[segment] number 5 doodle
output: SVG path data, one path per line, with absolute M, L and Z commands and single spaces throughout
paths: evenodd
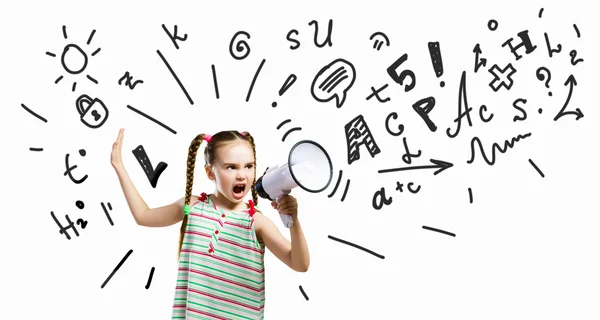
M 403 70 L 399 75 L 396 71 L 403 62 L 407 60 L 407 54 L 404 54 L 399 58 L 392 64 L 387 68 L 387 72 L 392 79 L 398 84 L 403 85 L 404 81 L 407 76 L 411 78 L 411 83 L 404 87 L 406 93 L 414 88 L 416 84 L 416 78 L 414 72 L 410 70 Z

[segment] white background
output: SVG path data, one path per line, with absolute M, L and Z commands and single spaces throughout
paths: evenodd
M 1 5 L 0 94 L 2 142 L 1 302 L 0 319 L 169 319 L 175 284 L 179 224 L 165 228 L 143 228 L 134 222 L 109 160 L 111 148 L 120 127 L 126 128 L 123 148 L 124 164 L 143 198 L 152 207 L 165 205 L 184 195 L 187 148 L 197 134 L 233 129 L 251 131 L 257 142 L 258 173 L 285 160 L 291 145 L 304 138 L 323 144 L 334 162 L 333 182 L 323 193 L 311 194 L 298 189 L 291 192 L 299 200 L 301 220 L 310 249 L 311 263 L 308 273 L 295 273 L 267 252 L 266 319 L 600 319 L 599 300 L 598 144 L 597 57 L 598 22 L 593 9 L 582 1 L 423 2 L 367 1 L 361 3 L 283 2 L 96 2 L 22 1 Z M 352 62 L 357 77 L 342 108 L 312 99 L 309 86 L 320 69 L 339 57 Z M 348 165 L 344 125 L 362 114 L 382 152 L 373 157 L 361 146 L 359 160 Z M 110 113 L 105 125 L 97 129 L 88 128 L 79 120 L 74 101 L 83 93 L 102 99 Z M 60 64 L 60 53 L 68 43 L 78 44 L 88 54 L 101 47 L 81 75 L 69 75 Z M 430 165 L 429 158 L 452 162 L 454 166 L 435 176 L 432 169 L 380 174 L 376 170 L 403 166 L 404 136 L 412 153 L 422 152 L 409 166 Z M 473 164 L 469 164 L 471 139 L 479 136 L 489 157 L 493 145 L 526 133 L 532 134 L 497 156 L 494 166 L 486 164 L 477 148 Z M 402 67 L 410 68 L 417 76 L 416 87 L 408 93 L 388 76 L 385 69 L 404 53 L 409 55 Z M 169 165 L 153 189 L 131 151 L 141 144 L 155 167 L 161 160 Z M 463 118 L 460 134 L 451 140 L 445 130 L 455 132 L 460 76 L 465 71 L 472 126 Z M 512 89 L 495 92 L 487 85 L 494 79 L 487 69 L 512 63 L 516 70 Z M 248 31 L 251 51 L 245 60 L 235 60 L 229 53 L 229 44 L 236 31 Z M 417 100 L 434 95 L 437 103 L 429 115 L 439 129 L 432 133 L 411 107 Z M 68 241 L 50 216 L 51 210 L 65 224 L 64 214 L 89 223 Z M 537 49 L 517 60 L 503 43 L 511 37 L 516 46 L 524 29 Z M 439 40 L 445 73 L 436 79 L 427 48 L 427 42 Z M 552 120 L 567 100 L 569 74 L 578 81 L 566 110 L 580 109 L 585 116 L 577 120 L 571 115 Z M 324 39 L 329 19 L 333 19 L 332 47 L 317 48 L 313 43 L 313 20 L 319 21 L 319 43 Z M 191 105 L 155 50 L 162 51 L 195 102 Z M 405 132 L 396 138 L 385 131 L 385 118 L 393 111 L 400 116 L 390 124 L 404 124 Z M 383 187 L 393 202 L 379 210 L 372 208 L 373 194 Z M 214 191 L 202 171 L 197 169 L 193 193 Z M 370 35 L 380 30 L 390 38 L 390 45 L 375 51 Z M 276 212 L 262 199 L 258 205 L 289 239 Z M 176 49 L 160 25 L 189 36 Z M 479 43 L 488 64 L 475 73 L 473 48 Z M 527 120 L 512 121 L 520 112 L 511 106 L 517 98 L 526 99 Z M 136 107 L 177 131 L 175 135 L 126 107 Z M 383 255 L 385 259 L 329 239 L 329 235 L 355 243 Z M 77 185 L 64 175 L 67 153 L 76 179 L 88 174 L 86 182 Z M 145 82 L 131 90 L 117 81 L 126 73 Z M 244 99 L 260 60 L 266 59 L 248 103 Z M 548 89 L 534 74 L 540 65 L 552 71 Z M 422 186 L 417 194 L 395 192 L 396 182 Z M 291 72 L 299 78 L 282 97 L 277 92 Z M 563 51 L 549 58 L 543 33 L 547 33 L 554 48 L 560 42 Z M 129 250 L 133 253 L 102 290 L 101 285 Z M 388 83 L 381 95 L 392 100 L 383 104 L 365 97 Z M 484 103 L 495 117 L 488 124 L 481 121 L 477 111 Z M 292 51 L 285 35 L 294 28 L 301 47 Z M 210 65 L 216 66 L 220 97 L 216 100 Z M 569 53 L 574 48 L 584 61 L 572 66 Z M 341 169 L 344 175 L 334 196 L 328 197 Z M 111 202 L 111 227 L 100 205 Z M 48 120 L 45 124 L 22 108 L 21 103 Z M 427 226 L 455 233 L 455 237 L 421 228 Z M 295 126 L 302 127 L 282 142 L 283 133 Z M 346 179 L 352 180 L 345 201 L 341 201 Z M 144 289 L 152 266 L 155 270 L 150 289 Z M 495 32 L 486 28 L 490 18 L 499 22 Z M 544 174 L 543 179 L 527 160 L 532 159 Z M 83 211 L 74 206 L 77 199 L 86 203 Z M 293 119 L 278 131 L 276 127 L 284 119 Z M 90 45 L 85 44 L 92 30 L 97 30 Z M 96 85 L 84 77 L 87 73 L 98 81 Z M 473 203 L 469 202 L 468 187 L 473 190 Z M 304 298 L 298 287 L 302 286 L 310 300 Z M 69 39 L 62 36 L 63 24 Z

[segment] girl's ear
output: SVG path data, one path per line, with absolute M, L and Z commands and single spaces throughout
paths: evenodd
M 215 181 L 215 176 L 213 172 L 212 171 L 210 166 L 205 166 L 205 170 L 206 174 L 209 179 L 209 180 L 214 181 Z

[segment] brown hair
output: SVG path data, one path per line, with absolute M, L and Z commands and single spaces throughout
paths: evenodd
M 254 187 L 256 180 L 256 152 L 254 138 L 247 132 L 240 132 L 231 130 L 229 131 L 221 131 L 211 137 L 205 148 L 204 153 L 205 165 L 209 166 L 214 164 L 216 156 L 216 150 L 223 144 L 237 140 L 247 141 L 251 144 L 254 156 L 254 179 L 251 188 L 254 205 L 258 203 L 258 194 Z M 195 165 L 198 148 L 204 140 L 205 134 L 198 134 L 192 141 L 189 147 L 187 160 L 186 183 L 184 205 L 190 205 L 190 201 L 192 192 Z M 181 225 L 180 234 L 178 258 L 180 253 L 187 224 L 188 216 L 184 214 L 184 217 Z

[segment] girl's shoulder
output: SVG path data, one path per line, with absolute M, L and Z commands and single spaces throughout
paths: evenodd
M 189 202 L 190 206 L 194 204 L 198 201 L 199 197 L 195 195 L 192 194 L 190 197 L 190 201 Z M 185 196 L 184 196 L 175 201 L 174 203 L 176 203 L 182 207 L 186 204 L 185 201 Z

